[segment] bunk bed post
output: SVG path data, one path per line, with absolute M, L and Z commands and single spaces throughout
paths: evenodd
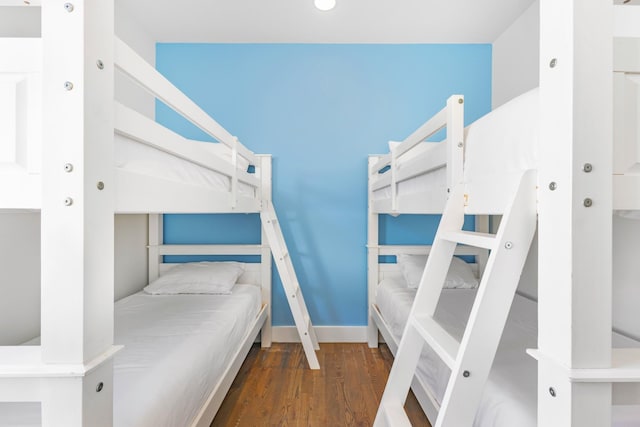
M 448 98 L 446 112 L 446 131 L 447 153 L 447 166 L 446 170 L 447 176 L 447 191 L 450 192 L 459 183 L 463 180 L 463 164 L 464 142 L 464 97 L 461 95 L 455 95 Z
M 261 347 L 270 347 L 272 342 L 272 307 L 271 303 L 272 281 L 272 258 L 271 249 L 263 226 L 261 228 L 261 275 L 262 297 L 262 302 L 267 305 L 267 318 L 261 331 Z M 262 204 L 265 209 L 264 203 L 270 204 L 272 200 L 272 191 L 271 184 L 272 180 L 271 155 L 257 155 L 260 160 L 261 189 L 260 187 Z
M 571 369 L 607 368 L 611 366 L 612 196 L 612 0 L 587 1 L 541 0 L 540 53 L 540 101 L 541 115 L 539 185 L 539 351 L 534 353 L 538 360 L 538 426 L 605 426 L 611 423 L 611 382 L 572 382 Z
M 370 348 L 378 348 L 378 329 L 372 317 L 371 307 L 375 300 L 375 296 L 376 288 L 379 282 L 378 266 L 379 258 L 379 219 L 378 214 L 373 212 L 372 200 L 371 195 L 373 191 L 371 178 L 374 172 L 374 167 L 380 157 L 373 156 L 369 156 L 368 163 L 368 184 L 369 188 L 368 193 L 368 217 L 367 240 L 367 259 L 368 301 L 367 305 L 368 309 L 368 326 L 367 330 L 368 344 Z
M 163 244 L 163 214 L 148 214 L 148 283 L 150 283 L 158 278 L 160 274 L 160 265 L 162 262 L 162 256 L 160 253 L 159 246 Z
M 475 232 L 490 233 L 490 215 L 475 215 L 474 221 L 475 223 Z M 485 270 L 489 255 L 489 251 L 480 249 L 475 257 L 478 268 L 478 276 L 481 277 Z
M 113 353 L 114 243 L 113 114 L 114 80 L 113 62 L 114 0 L 88 0 L 80 1 L 48 0 L 42 3 L 43 79 L 43 190 L 41 234 L 41 340 L 41 354 L 45 372 L 61 371 L 56 366 L 69 365 L 65 374 L 43 375 L 42 404 L 43 425 L 100 426 L 112 424 L 112 385 L 113 371 L 111 359 Z

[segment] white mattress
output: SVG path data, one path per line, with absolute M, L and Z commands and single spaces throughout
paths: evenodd
M 115 167 L 139 174 L 214 189 L 221 191 L 230 191 L 231 186 L 230 179 L 225 175 L 205 168 L 128 138 L 115 133 L 114 137 L 115 151 Z M 217 155 L 230 161 L 231 157 L 226 146 L 218 143 L 211 143 L 202 146 Z M 243 196 L 254 197 L 253 187 L 239 182 L 238 189 L 238 194 Z M 239 167 L 244 169 L 248 168 L 248 163 L 239 156 Z
M 492 111 L 474 122 L 466 128 L 464 182 L 468 183 L 480 178 L 491 179 L 497 179 L 502 178 L 506 175 L 521 175 L 525 170 L 538 168 L 539 113 L 539 92 L 536 88 L 513 99 Z
M 210 394 L 240 343 L 251 327 L 261 307 L 261 292 L 259 287 L 254 285 L 235 285 L 231 295 L 181 295 L 161 296 L 138 293 L 117 302 L 115 306 L 115 343 L 126 347 L 114 356 L 114 426 L 129 427 L 169 427 L 190 425 Z M 0 404 L 0 426 L 41 426 L 39 404 L 5 404 Z
M 489 378 L 484 390 L 480 406 L 473 427 L 536 427 L 537 388 L 537 362 L 525 353 L 525 348 L 535 348 L 537 341 L 537 303 L 516 294 Z M 416 291 L 407 287 L 401 280 L 385 279 L 379 285 L 376 296 L 376 303 L 384 319 L 399 343 Z M 462 335 L 477 290 L 444 289 L 435 316 L 447 331 L 459 339 Z M 450 373 L 448 368 L 430 348 L 426 348 L 423 352 L 418 370 L 418 374 L 431 391 L 439 403 L 444 394 Z M 618 427 L 640 425 L 640 405 L 614 406 L 614 426 Z M 639 343 L 614 333 L 614 345 L 627 347 L 640 345 Z

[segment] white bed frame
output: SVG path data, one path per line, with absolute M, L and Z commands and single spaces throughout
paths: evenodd
M 42 38 L 0 40 L 0 71 L 17 75 L 12 94 L 16 95 L 15 114 L 16 145 L 10 164 L 0 165 L 0 210 L 41 210 L 41 346 L 0 346 L 0 402 L 41 402 L 43 426 L 112 426 L 113 416 L 113 355 L 121 348 L 113 345 L 114 213 L 149 213 L 149 280 L 159 276 L 164 254 L 228 254 L 261 256 L 259 271 L 264 306 L 226 372 L 193 425 L 208 427 L 258 332 L 262 330 L 262 346 L 271 345 L 271 250 L 263 231 L 260 245 L 206 246 L 163 246 L 161 213 L 261 212 L 271 205 L 271 158 L 267 155 L 256 156 L 114 35 L 114 0 L 88 0 L 73 2 L 50 0 L 42 2 Z M 228 176 L 231 190 L 225 191 L 122 171 L 114 167 L 114 133 Z M 219 142 L 229 147 L 230 160 L 211 153 L 203 143 L 186 139 L 114 101 L 114 75 L 116 68 Z M 256 168 L 251 174 L 238 166 L 240 155 Z M 247 184 L 254 189 L 251 195 L 238 192 L 239 184 Z M 0 5 L 25 6 L 22 2 L 8 1 Z M 31 6 L 40 6 L 39 1 L 31 0 Z
M 616 71 L 615 82 L 616 102 L 620 103 L 619 94 L 632 89 L 637 96 L 638 87 L 629 84 L 619 73 L 640 73 L 639 64 L 627 69 L 616 60 L 616 69 L 612 66 L 615 30 L 612 23 L 629 19 L 629 12 L 636 22 L 635 29 L 640 28 L 640 14 L 606 0 L 581 2 L 541 0 L 540 35 L 540 98 L 541 118 L 538 179 L 538 297 L 539 323 L 538 348 L 529 352 L 538 362 L 538 426 L 605 426 L 611 423 L 612 390 L 615 383 L 628 383 L 628 387 L 637 387 L 640 380 L 640 352 L 636 349 L 611 349 L 612 213 L 613 209 L 636 210 L 640 208 L 640 175 L 638 171 L 637 124 L 633 131 L 616 127 L 615 142 L 613 123 L 630 125 L 637 117 L 637 110 L 632 108 L 623 118 L 613 114 L 614 92 L 612 70 Z M 450 167 L 458 172 L 463 164 L 459 156 L 449 155 L 450 164 L 444 164 L 444 153 L 454 151 L 456 140 L 445 141 L 437 159 L 420 171 L 414 170 L 403 176 L 401 170 L 394 170 L 395 159 L 442 126 L 457 126 L 443 118 L 447 115 L 441 112 L 419 129 L 430 128 L 414 140 L 410 138 L 386 156 L 371 158 L 369 172 L 369 237 L 368 256 L 370 317 L 369 326 L 369 346 L 377 346 L 378 328 L 394 349 L 395 343 L 374 304 L 375 291 L 384 268 L 377 260 L 385 251 L 378 243 L 378 214 L 440 213 L 441 202 L 425 207 L 427 188 L 412 201 L 397 197 L 395 186 L 404 179 L 430 172 L 436 167 Z M 482 205 L 467 206 L 466 214 L 502 212 L 504 204 L 500 198 L 474 196 Z M 437 407 L 427 391 L 414 379 L 413 388 L 428 417 L 434 422 Z M 373 200 L 372 192 L 386 185 L 392 185 L 391 197 L 386 200 Z M 391 167 L 384 182 L 379 172 L 387 164 Z M 456 171 L 447 176 L 462 176 Z M 640 37 L 639 29 L 632 37 Z

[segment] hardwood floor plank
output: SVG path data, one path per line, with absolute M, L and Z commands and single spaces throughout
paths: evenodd
M 274 343 L 272 347 L 263 349 L 257 345 L 253 346 L 211 426 L 216 427 L 290 426 L 299 427 L 352 426 L 372 426 L 393 359 L 387 347 L 382 345 L 377 349 L 369 349 L 366 343 L 347 344 L 323 343 L 317 354 L 321 369 L 313 371 L 308 368 L 301 344 L 288 344 Z M 430 426 L 411 392 L 407 399 L 406 409 L 414 426 Z

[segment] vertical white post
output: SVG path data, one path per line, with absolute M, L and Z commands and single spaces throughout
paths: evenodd
M 608 0 L 541 0 L 540 106 L 541 110 L 539 187 L 539 347 L 542 356 L 538 372 L 538 424 L 544 426 L 610 426 L 611 384 L 571 383 L 562 366 L 572 368 L 598 368 L 611 366 L 611 279 L 612 199 L 612 2 Z
M 148 214 L 148 221 L 148 282 L 151 282 L 159 277 L 161 259 L 163 255 L 160 255 L 159 246 L 163 244 L 163 214 Z
M 453 95 L 447 101 L 446 119 L 447 121 L 446 135 L 447 151 L 447 187 L 450 192 L 455 186 L 462 181 L 463 177 L 464 131 L 464 97 L 461 95 Z
M 48 0 L 42 4 L 43 71 L 43 191 L 41 233 L 41 285 L 42 359 L 45 364 L 67 364 L 84 365 L 111 350 L 113 341 L 114 255 L 113 103 L 114 93 L 113 50 L 114 0 Z M 113 369 L 110 361 L 101 361 L 86 376 L 43 379 L 43 426 L 111 425 Z
M 79 1 L 47 0 L 42 6 L 44 116 L 42 234 L 42 332 L 43 360 L 49 363 L 84 363 L 103 353 L 113 343 L 114 223 L 113 133 L 113 14 L 113 0 L 89 0 Z
M 368 326 L 367 330 L 368 344 L 370 348 L 378 348 L 378 330 L 372 317 L 371 306 L 375 301 L 375 295 L 379 280 L 379 217 L 377 213 L 373 212 L 372 202 L 373 200 L 371 182 L 372 175 L 375 171 L 373 166 L 378 162 L 379 157 L 370 156 L 368 163 L 368 203 L 367 248 L 367 263 L 368 299 L 367 303 L 368 313 Z
M 263 228 L 261 228 L 261 243 L 262 247 L 261 254 L 261 273 L 262 303 L 267 305 L 267 318 L 261 332 L 261 347 L 270 347 L 272 342 L 272 266 L 272 255 L 268 239 Z M 261 192 L 262 208 L 266 209 L 272 200 L 272 180 L 271 155 L 259 155 L 260 163 L 259 171 L 261 180 Z

